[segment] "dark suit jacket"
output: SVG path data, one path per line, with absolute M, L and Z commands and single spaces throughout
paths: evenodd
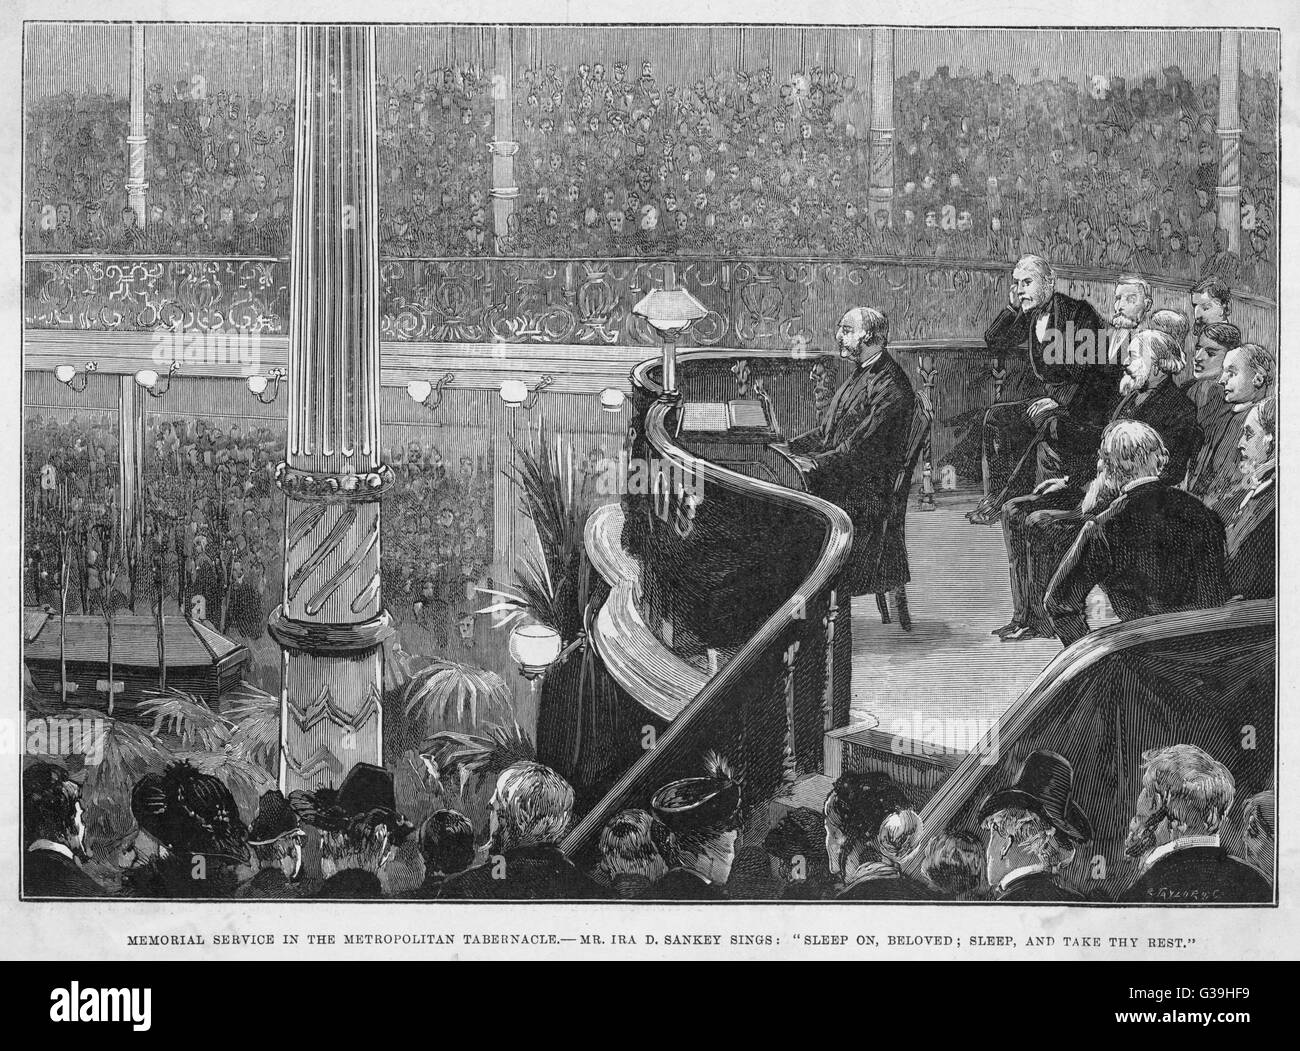
M 1222 513 L 1228 508 L 1221 506 L 1242 483 L 1238 467 L 1237 447 L 1246 412 L 1232 412 L 1232 406 L 1225 402 L 1217 381 L 1194 381 L 1183 389 L 1198 407 L 1198 422 L 1203 432 L 1203 444 L 1189 466 L 1186 489 Z
M 993 900 L 1002 901 L 1049 902 L 1080 902 L 1086 900 L 1081 894 L 1060 885 L 1051 873 L 1041 872 L 1021 877 L 1011 882 L 1005 889 L 996 892 Z
M 1276 480 L 1270 476 L 1267 487 L 1235 506 L 1228 520 L 1226 534 L 1227 570 L 1229 593 L 1249 599 L 1270 598 L 1275 596 L 1276 578 Z
M 1194 462 L 1200 450 L 1203 438 L 1195 403 L 1172 379 L 1165 378 L 1142 399 L 1141 392 L 1135 392 L 1121 399 L 1112 416 L 1112 420 L 1130 419 L 1149 425 L 1160 435 L 1170 454 L 1169 463 L 1161 479 L 1170 485 L 1180 485 L 1186 476 L 1189 463 Z
M 88 897 L 105 896 L 108 892 L 90 876 L 84 872 L 74 860 L 56 851 L 43 849 L 24 852 L 22 861 L 23 896 L 30 898 L 46 897 L 55 898 Z
M 642 896 L 648 899 L 678 900 L 687 901 L 703 901 L 726 900 L 728 896 L 724 886 L 708 882 L 689 870 L 678 868 L 669 871 L 666 875 L 652 885 Z
M 914 391 L 902 366 L 885 351 L 871 365 L 861 366 L 836 390 L 819 427 L 792 440 L 791 451 L 812 458 L 818 466 L 809 476 L 809 491 L 843 508 L 853 521 L 854 536 L 845 585 L 855 595 L 887 590 L 909 581 L 906 546 L 900 523 L 888 531 L 882 547 L 879 537 L 894 510 L 893 485 L 906 459 L 908 435 L 915 407 Z
M 1194 496 L 1156 481 L 1140 485 L 1119 496 L 1103 512 L 1088 520 L 1048 587 L 1046 609 L 1065 646 L 1087 634 L 1086 600 L 1093 586 L 1101 585 L 1116 613 L 1124 621 L 1173 611 L 1219 607 L 1229 598 L 1225 570 L 1225 535 L 1221 520 Z
M 1053 360 L 1047 352 L 1051 344 L 1039 341 L 1036 330 L 1038 319 L 1046 313 L 1048 330 L 1064 334 L 1089 330 L 1094 331 L 1098 352 L 1104 356 L 1108 349 L 1102 335 L 1105 326 L 1090 303 L 1057 292 L 1040 308 L 1026 313 L 1007 307 L 996 317 L 985 332 L 985 341 L 990 349 L 1004 354 L 1017 352 L 1026 356 L 1028 365 L 1048 395 L 1059 404 L 1074 425 L 1070 430 L 1070 440 L 1089 443 L 1091 433 L 1099 434 L 1118 400 L 1118 383 L 1123 370 L 1120 365 L 1073 363 Z
M 1222 847 L 1205 846 L 1174 851 L 1160 859 L 1116 899 L 1122 903 L 1177 904 L 1266 903 L 1273 900 L 1272 888 L 1265 876 L 1246 863 L 1229 855 Z
M 299 897 L 299 886 L 288 879 L 279 867 L 260 869 L 254 876 L 239 885 L 235 893 L 236 898 L 246 898 L 283 899 Z
M 503 850 L 504 869 L 500 870 L 493 860 L 446 879 L 438 896 L 442 899 L 604 899 L 609 897 L 609 892 L 589 878 L 562 854 L 556 844 L 535 844 Z M 496 871 L 501 871 L 502 879 L 493 878 Z
M 834 900 L 885 901 L 932 901 L 943 900 L 942 896 L 928 886 L 905 875 L 891 878 L 863 879 L 844 888 L 834 895 Z

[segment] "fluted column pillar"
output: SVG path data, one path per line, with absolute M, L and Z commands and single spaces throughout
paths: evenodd
M 374 90 L 374 34 L 370 26 L 298 26 L 290 328 L 288 457 L 276 473 L 286 497 L 282 604 L 271 615 L 268 628 L 283 650 L 280 782 L 286 791 L 338 783 L 355 762 L 381 763 L 382 642 L 393 633 L 380 592 L 380 499 L 394 475 L 380 460 L 379 419 L 378 222 Z
M 1227 247 L 1234 252 L 1239 252 L 1241 238 L 1239 169 L 1241 129 L 1239 113 L 1239 83 L 1240 31 L 1224 30 L 1220 34 L 1218 135 L 1220 148 L 1219 175 L 1216 191 L 1218 226 L 1227 233 Z
M 872 28 L 871 99 L 869 211 L 873 218 L 878 211 L 884 210 L 892 223 L 892 201 L 894 189 L 894 141 L 895 133 L 893 113 L 894 57 L 893 29 L 886 27 Z
M 494 123 L 494 139 L 490 146 L 492 154 L 492 185 L 489 192 L 492 200 L 494 229 L 494 254 L 500 254 L 504 243 L 510 234 L 510 221 L 519 193 L 514 174 L 514 157 L 520 145 L 513 139 L 513 27 L 498 25 L 495 31 L 495 69 L 493 77 Z
M 128 176 L 125 186 L 129 206 L 135 213 L 138 227 L 145 230 L 147 217 L 147 136 L 145 118 L 146 81 L 145 76 L 145 26 L 137 23 L 131 26 L 131 67 L 129 97 Z M 118 216 L 105 216 L 106 221 L 117 222 Z

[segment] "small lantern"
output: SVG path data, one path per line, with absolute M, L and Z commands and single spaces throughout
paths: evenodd
M 562 648 L 560 634 L 554 629 L 541 623 L 527 623 L 516 627 L 510 635 L 509 650 L 511 657 L 519 666 L 521 675 L 530 680 L 535 679 L 546 672 L 559 656 Z
M 429 397 L 432 392 L 432 384 L 425 380 L 413 380 L 407 383 L 406 390 L 408 395 L 413 401 L 422 403 Z
M 599 393 L 601 410 L 608 413 L 617 413 L 621 412 L 626 401 L 626 396 L 623 391 L 617 388 L 606 388 Z

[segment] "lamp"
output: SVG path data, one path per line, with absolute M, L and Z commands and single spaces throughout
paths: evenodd
M 82 371 L 78 372 L 75 366 L 67 364 L 61 364 L 55 367 L 54 372 L 56 379 L 67 386 L 72 390 L 79 393 L 85 390 L 89 373 L 97 371 L 97 363 L 93 360 L 87 362 Z M 76 382 L 80 376 L 80 383 Z
M 529 389 L 522 380 L 507 380 L 502 382 L 499 389 L 501 398 L 510 409 L 522 407 L 527 410 L 531 410 L 535 406 L 540 392 L 554 383 L 554 377 L 548 374 L 542 376 L 530 394 Z
M 555 629 L 543 624 L 532 622 L 519 625 L 511 632 L 508 645 L 510 656 L 519 666 L 521 675 L 530 680 L 535 679 L 546 672 L 559 657 L 562 649 L 561 637 Z
M 447 372 L 435 384 L 431 384 L 427 381 L 418 379 L 409 381 L 406 386 L 406 392 L 413 401 L 423 405 L 431 411 L 436 410 L 442 402 L 444 388 L 454 381 L 454 374 Z
M 603 412 L 612 413 L 621 412 L 626 401 L 626 394 L 618 388 L 604 388 L 599 395 L 601 408 Z
M 142 369 L 137 371 L 134 376 L 136 384 L 147 391 L 150 396 L 158 398 L 166 394 L 169 389 L 171 377 L 181 366 L 179 361 L 172 361 L 165 376 L 161 377 L 155 369 Z
M 252 375 L 247 378 L 247 387 L 251 394 L 264 404 L 269 404 L 275 401 L 278 395 L 281 382 L 287 374 L 287 370 L 280 368 L 272 368 L 270 372 L 271 392 L 269 397 L 265 396 L 268 386 L 268 377 L 260 375 Z
M 664 394 L 677 395 L 676 374 L 676 340 L 685 329 L 708 313 L 705 307 L 685 289 L 678 288 L 676 282 L 675 264 L 665 261 L 663 287 L 648 292 L 632 309 L 633 314 L 644 319 L 656 332 L 664 342 L 662 370 L 662 389 Z

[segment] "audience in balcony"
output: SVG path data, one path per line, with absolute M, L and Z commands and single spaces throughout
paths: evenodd
M 690 84 L 660 84 L 649 61 L 636 73 L 620 61 L 529 67 L 515 77 L 516 179 L 521 191 L 499 252 L 541 256 L 711 253 L 780 254 L 790 243 L 812 256 L 933 255 L 940 258 L 1005 261 L 1035 253 L 1049 261 L 1187 279 L 1214 276 L 1268 294 L 1275 280 L 1276 92 L 1271 74 L 1241 74 L 1241 247 L 1231 253 L 1215 212 L 1216 146 L 1213 112 L 1187 102 L 1198 97 L 1176 66 L 1130 90 L 1119 76 L 1082 85 L 1033 73 L 1027 80 L 941 68 L 927 78 L 911 71 L 894 86 L 898 151 L 894 202 L 885 218 L 869 198 L 866 136 L 852 117 L 864 105 L 854 77 L 834 68 L 713 73 Z M 186 80 L 171 88 L 153 85 L 145 107 L 149 142 L 147 214 L 126 207 L 128 104 L 121 96 L 60 94 L 31 102 L 28 113 L 29 250 L 56 252 L 286 255 L 292 174 L 292 100 L 241 95 Z M 489 192 L 495 117 L 492 73 L 473 63 L 378 77 L 381 252 L 388 256 L 473 256 L 495 251 Z
M 1231 771 L 1197 746 L 1181 744 L 1144 752 L 1140 790 L 1125 847 L 1128 857 L 1140 859 L 1141 875 L 1118 899 L 1122 903 L 1202 905 L 1269 902 L 1274 897 L 1270 881 L 1257 869 L 1228 853 L 1221 840 L 1224 822 L 1233 805 L 1236 788 Z
M 1080 506 L 1087 517 L 1080 534 L 1049 585 L 1045 605 L 1057 634 L 1067 646 L 1088 634 L 1087 599 L 1094 586 L 1101 586 L 1120 620 L 1127 621 L 1156 614 L 1221 606 L 1229 597 L 1225 571 L 1225 534 L 1222 520 L 1194 496 L 1163 481 L 1171 455 L 1160 435 L 1144 422 L 1126 419 L 1109 424 L 1101 439 L 1097 472 Z

